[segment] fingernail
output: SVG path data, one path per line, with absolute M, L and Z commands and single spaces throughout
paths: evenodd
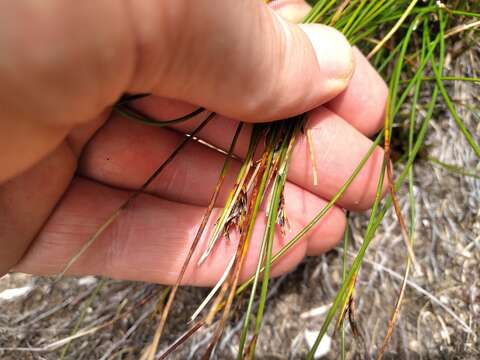
M 283 18 L 288 21 L 292 23 L 300 23 L 311 10 L 311 6 L 303 0 L 278 0 L 269 2 L 269 6 L 278 14 Z
M 310 40 L 315 51 L 319 65 L 321 73 L 325 75 L 328 79 L 337 80 L 342 83 L 347 83 L 353 73 L 354 67 L 354 60 L 352 48 L 345 37 L 338 31 L 331 27 L 320 24 L 302 24 L 300 26 Z

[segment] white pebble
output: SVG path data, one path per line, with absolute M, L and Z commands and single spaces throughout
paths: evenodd
M 319 359 L 329 353 L 331 349 L 331 344 L 332 340 L 331 337 L 326 334 L 325 334 L 320 342 L 319 346 L 318 347 L 315 352 L 314 357 L 315 359 Z M 312 349 L 319 332 L 315 331 L 305 330 L 305 331 L 304 335 L 309 349 Z
M 96 277 L 92 276 L 86 276 L 79 279 L 78 280 L 78 285 L 83 286 L 92 285 L 96 283 L 97 281 Z
M 0 300 L 7 301 L 11 301 L 16 299 L 17 298 L 25 296 L 32 290 L 32 286 L 26 286 L 22 287 L 3 290 L 0 294 Z

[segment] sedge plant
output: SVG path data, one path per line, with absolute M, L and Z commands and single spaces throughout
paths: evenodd
M 438 1 L 394 0 L 320 0 L 312 2 L 312 9 L 304 19 L 305 23 L 322 23 L 330 25 L 342 32 L 352 44 L 362 49 L 390 86 L 384 128 L 377 134 L 372 145 L 351 175 L 327 204 L 302 230 L 286 241 L 278 252 L 273 253 L 273 241 L 279 232 L 285 236 L 289 221 L 285 209 L 284 191 L 292 151 L 298 138 L 303 135 L 309 140 L 308 114 L 303 114 L 281 121 L 254 125 L 247 153 L 237 174 L 235 182 L 209 236 L 207 247 L 200 259 L 198 266 L 207 259 L 218 243 L 235 231 L 240 235 L 236 250 L 220 280 L 192 316 L 192 321 L 185 333 L 165 350 L 159 358 L 166 358 L 200 328 L 209 325 L 214 327 L 213 337 L 203 350 L 203 359 L 211 357 L 232 314 L 236 299 L 246 292 L 245 302 L 238 305 L 245 311 L 240 329 L 237 359 L 254 359 L 256 352 L 256 345 L 261 335 L 262 323 L 265 313 L 272 265 L 297 244 L 333 207 L 362 169 L 377 145 L 383 144 L 385 152 L 382 174 L 378 180 L 376 196 L 361 245 L 353 261 L 348 265 L 347 252 L 349 233 L 345 233 L 344 239 L 342 284 L 334 299 L 316 340 L 306 357 L 312 360 L 322 339 L 332 327 L 340 337 L 340 357 L 346 358 L 345 318 L 349 320 L 353 335 L 360 337 L 355 322 L 355 295 L 356 281 L 366 253 L 383 218 L 391 207 L 395 211 L 404 241 L 405 263 L 404 279 L 385 334 L 376 356 L 380 360 L 387 348 L 400 312 L 409 273 L 415 269 L 414 241 L 415 237 L 415 197 L 413 193 L 414 167 L 440 100 L 445 105 L 475 155 L 480 159 L 480 146 L 457 112 L 456 105 L 449 95 L 447 81 L 465 81 L 478 82 L 477 78 L 444 76 L 444 65 L 447 49 L 446 39 L 463 31 L 475 31 L 476 24 L 451 32 L 457 18 L 478 20 L 480 15 L 469 1 L 455 1 L 446 5 Z M 196 133 L 216 115 L 201 108 L 183 117 L 164 122 L 157 121 L 135 109 L 135 100 L 149 94 L 123 96 L 113 109 L 127 118 L 152 126 L 168 126 L 205 114 L 203 122 L 179 146 L 168 159 L 98 230 L 69 262 L 62 274 L 69 268 L 135 198 L 156 178 L 187 142 L 196 140 Z M 208 207 L 178 278 L 167 294 L 162 294 L 162 311 L 153 337 L 143 352 L 142 359 L 151 360 L 158 358 L 158 346 L 178 289 L 195 250 L 210 218 L 242 127 L 241 122 L 232 140 Z M 261 205 L 267 208 L 267 217 L 254 274 L 245 283 L 240 283 L 240 276 Z M 408 130 L 406 149 L 396 162 L 392 162 L 392 143 L 401 124 Z M 408 189 L 409 215 L 404 217 L 397 200 L 397 191 L 405 183 Z M 471 175 L 471 173 L 430 158 L 433 163 L 448 169 Z M 420 104 L 420 92 L 425 89 L 431 93 L 427 104 Z M 389 194 L 382 200 L 382 187 L 385 180 L 389 186 Z M 314 184 L 320 175 L 314 167 L 312 172 Z M 410 110 L 408 116 L 401 115 L 401 110 L 407 106 Z M 309 139 L 311 157 L 315 151 Z M 69 350 L 67 345 L 63 350 L 62 357 Z

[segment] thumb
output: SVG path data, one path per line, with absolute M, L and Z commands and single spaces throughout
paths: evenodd
M 351 47 L 343 36 L 331 27 L 315 24 L 298 26 L 287 22 L 262 2 L 257 0 L 227 0 L 218 2 L 201 0 L 193 2 L 188 1 L 166 2 L 151 1 L 147 7 L 144 2 L 134 2 L 132 14 L 134 23 L 139 24 L 137 35 L 143 50 L 138 55 L 136 72 L 129 92 L 151 91 L 157 95 L 183 100 L 234 118 L 250 121 L 263 121 L 283 118 L 309 110 L 333 98 L 345 88 L 354 68 Z M 159 17 L 152 17 L 151 13 L 156 13 Z
M 12 3 L 8 10 L 0 13 L 0 148 L 0 183 L 26 169 L 60 144 L 74 126 L 93 119 L 124 92 L 149 92 L 203 106 L 213 111 L 242 120 L 261 121 L 284 118 L 313 108 L 329 100 L 344 89 L 353 70 L 351 48 L 343 36 L 334 29 L 320 25 L 299 26 L 288 23 L 259 0 L 133 1 L 81 1 L 72 6 L 69 2 L 53 0 L 40 2 L 29 0 Z

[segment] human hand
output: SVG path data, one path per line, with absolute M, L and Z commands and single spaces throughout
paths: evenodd
M 0 80 L 0 149 L 0 274 L 12 270 L 40 274 L 56 274 L 133 190 L 137 189 L 183 138 L 182 132 L 189 132 L 199 123 L 201 116 L 170 128 L 153 128 L 111 114 L 111 106 L 122 93 L 152 93 L 156 96 L 136 101 L 135 106 L 159 119 L 166 119 L 191 112 L 197 104 L 223 115 L 216 118 L 199 134 L 200 138 L 221 148 L 228 149 L 238 119 L 250 122 L 274 120 L 311 110 L 308 124 L 312 131 L 319 182 L 315 187 L 311 180 L 311 164 L 305 139 L 300 139 L 293 154 L 286 191 L 286 209 L 293 235 L 310 220 L 339 189 L 372 144 L 366 136 L 376 132 L 381 126 L 387 90 L 383 81 L 357 50 L 352 51 L 345 39 L 331 28 L 318 25 L 299 27 L 283 21 L 259 1 L 209 1 L 77 2 L 73 5 L 54 0 L 14 2 L 0 16 Z M 118 278 L 170 283 L 175 281 L 214 188 L 224 156 L 200 143 L 191 142 L 154 182 L 86 252 L 70 269 L 71 274 L 97 274 Z M 316 255 L 329 249 L 340 239 L 345 225 L 343 208 L 355 210 L 368 208 L 372 203 L 384 153 L 378 148 L 336 206 L 299 244 L 274 266 L 273 275 L 292 269 L 306 255 Z M 195 265 L 205 245 L 201 243 L 184 278 L 185 284 L 210 285 L 219 278 L 235 248 L 234 242 L 222 241 L 201 268 Z M 244 276 L 255 267 L 263 224 L 258 224 L 244 269 Z M 240 163 L 233 160 L 217 205 L 222 206 Z M 243 128 L 236 151 L 240 158 L 245 153 L 252 125 Z M 275 245 L 277 250 L 285 240 L 278 236 Z M 279 11 L 287 14 L 288 1 Z

